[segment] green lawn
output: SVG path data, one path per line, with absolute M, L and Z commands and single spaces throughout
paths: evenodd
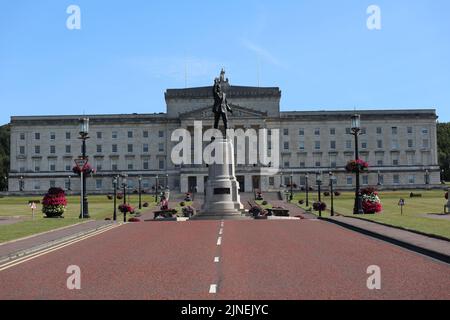
M 360 218 L 418 231 L 450 238 L 450 220 L 438 219 L 433 218 L 426 214 L 443 214 L 445 201 L 444 196 L 445 192 L 441 190 L 432 190 L 428 191 L 420 190 L 416 190 L 411 192 L 422 194 L 423 198 L 409 198 L 411 191 L 407 191 L 392 191 L 380 192 L 380 196 L 384 209 L 381 214 L 357 216 Z M 349 216 L 353 216 L 354 193 L 348 192 L 344 192 L 341 196 L 335 197 L 334 206 L 337 213 Z M 402 216 L 398 204 L 400 198 L 405 199 L 406 205 L 403 211 Z M 317 200 L 317 192 L 310 192 L 310 205 Z M 296 203 L 301 199 L 305 199 L 304 192 L 296 194 L 294 198 Z M 321 199 L 327 203 L 328 209 L 332 203 L 330 197 L 324 197 Z M 329 212 L 325 212 L 324 215 L 329 215 Z
M 46 219 L 42 213 L 40 203 L 37 207 L 34 220 L 32 220 L 31 210 L 28 206 L 28 200 L 42 200 L 42 197 L 31 196 L 33 197 L 10 197 L 0 198 L 0 217 L 16 216 L 24 219 L 24 221 L 9 225 L 0 225 L 0 243 L 63 227 L 81 222 L 79 218 L 80 208 L 80 200 L 79 196 L 68 196 L 68 206 L 63 219 Z M 89 206 L 89 213 L 92 220 L 102 220 L 113 217 L 113 200 L 109 200 L 105 195 L 100 196 L 88 196 Z M 153 195 L 142 195 L 142 203 L 149 202 L 150 208 L 143 208 L 142 211 L 150 210 L 154 205 L 154 199 Z M 138 195 L 133 194 L 130 201 L 133 206 L 138 206 Z M 119 205 L 123 200 L 117 200 Z M 120 211 L 117 216 L 121 216 Z

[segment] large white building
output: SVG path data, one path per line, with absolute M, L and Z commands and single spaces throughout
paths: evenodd
M 170 157 L 172 148 L 178 142 L 171 142 L 171 134 L 175 129 L 184 128 L 193 131 L 194 120 L 200 120 L 211 128 L 213 121 L 212 111 L 213 99 L 211 86 L 185 89 L 168 89 L 165 94 L 167 113 L 152 114 L 90 115 L 90 138 L 87 142 L 87 152 L 90 162 L 97 171 L 88 181 L 88 193 L 111 193 L 113 177 L 126 172 L 131 189 L 137 188 L 138 176 L 142 176 L 142 187 L 150 191 L 156 185 L 156 175 L 160 185 L 168 185 L 172 189 L 187 192 L 196 187 L 198 192 L 203 192 L 208 172 L 206 165 L 174 165 Z M 346 162 L 354 158 L 354 137 L 350 134 L 350 118 L 356 111 L 281 112 L 280 108 L 281 90 L 276 88 L 228 86 L 228 99 L 235 112 L 229 119 L 233 128 L 280 129 L 280 172 L 275 175 L 261 175 L 259 164 L 237 165 L 236 173 L 242 192 L 248 192 L 256 188 L 264 191 L 279 190 L 280 186 L 289 184 L 292 174 L 294 184 L 301 186 L 305 184 L 305 174 L 309 173 L 311 177 L 310 184 L 314 185 L 314 173 L 318 171 L 336 173 L 338 189 L 349 189 L 355 186 L 355 177 L 344 170 Z M 359 139 L 360 157 L 371 164 L 369 173 L 361 175 L 361 185 L 380 185 L 387 188 L 418 188 L 440 184 L 440 173 L 437 154 L 436 111 L 432 109 L 357 111 L 361 116 L 362 133 Z M 11 118 L 11 164 L 9 180 L 9 192 L 42 193 L 54 185 L 79 192 L 79 181 L 72 173 L 73 162 L 81 154 L 81 142 L 78 138 L 78 124 L 80 116 L 20 116 Z M 324 185 L 328 184 L 328 174 L 325 174 Z

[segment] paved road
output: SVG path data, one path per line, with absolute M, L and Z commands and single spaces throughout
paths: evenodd
M 450 299 L 450 266 L 405 250 L 322 221 L 308 220 L 292 221 L 225 221 L 222 228 L 220 221 L 166 222 L 147 222 L 128 224 L 0 272 L 0 299 L 355 299 L 359 298 L 378 299 Z M 378 291 L 369 291 L 366 286 L 367 277 L 366 270 L 369 265 L 380 265 L 382 274 L 382 289 Z M 66 288 L 66 270 L 69 265 L 78 265 L 81 269 L 81 291 L 71 291 Z

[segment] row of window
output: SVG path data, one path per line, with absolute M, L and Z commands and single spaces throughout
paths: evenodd
M 114 153 L 118 153 L 118 149 L 119 149 L 117 144 L 112 144 L 111 147 L 111 152 Z M 149 151 L 149 144 L 143 144 L 142 147 L 142 152 L 144 153 L 148 153 Z M 52 145 L 49 148 L 49 153 L 51 154 L 55 154 L 57 153 L 56 146 Z M 19 153 L 20 155 L 24 155 L 26 154 L 26 150 L 25 146 L 19 146 Z M 160 152 L 164 152 L 165 150 L 165 144 L 163 143 L 159 143 L 158 146 L 158 151 Z M 65 148 L 65 153 L 69 155 L 72 151 L 72 146 L 70 145 L 66 145 Z M 127 147 L 127 152 L 130 153 L 134 152 L 134 145 L 132 144 L 128 144 Z M 41 146 L 37 145 L 35 146 L 34 147 L 34 153 L 37 154 L 41 154 Z M 96 145 L 96 152 L 98 153 L 102 153 L 103 151 L 103 145 Z
M 391 127 L 391 134 L 394 135 L 398 135 L 399 131 L 399 127 Z M 414 134 L 414 127 L 407 127 L 405 132 L 409 135 Z M 307 131 L 303 128 L 299 128 L 297 133 L 301 136 L 305 136 Z M 313 134 L 317 136 L 321 136 L 321 128 L 317 128 L 313 129 Z M 383 134 L 383 128 L 381 127 L 376 127 L 375 133 L 379 135 Z M 330 128 L 328 129 L 329 135 L 336 135 L 336 128 Z M 421 134 L 426 136 L 429 132 L 429 128 L 422 128 L 421 130 Z M 283 131 L 283 135 L 285 136 L 289 136 L 289 129 L 284 127 Z M 367 134 L 367 128 L 362 127 L 360 133 L 361 135 Z M 351 128 L 346 128 L 345 130 L 346 134 L 351 134 Z M 271 130 L 269 128 L 269 134 L 271 134 Z
M 391 141 L 391 149 L 397 150 L 400 149 L 400 145 L 399 140 L 395 139 Z M 329 149 L 333 150 L 337 150 L 337 141 L 329 141 Z M 423 139 L 421 147 L 426 149 L 430 147 L 429 139 Z M 352 140 L 345 140 L 345 149 L 352 149 L 353 144 Z M 321 141 L 314 141 L 314 150 L 321 150 L 322 146 Z M 408 148 L 415 148 L 415 141 L 412 139 L 408 139 L 407 144 Z M 364 149 L 368 149 L 369 145 L 367 141 L 361 141 L 360 148 Z M 384 145 L 383 140 L 377 140 L 377 149 L 383 149 Z M 305 141 L 299 141 L 299 150 L 306 150 Z M 290 150 L 290 142 L 283 142 L 283 150 Z M 269 140 L 268 145 L 268 149 L 271 150 L 272 148 L 271 143 Z
M 119 131 L 112 131 L 111 136 L 112 139 L 118 139 L 119 137 Z M 103 139 L 103 132 L 99 131 L 98 130 L 95 134 L 97 139 Z M 56 140 L 57 136 L 55 132 L 50 132 L 49 135 L 50 140 Z M 67 140 L 71 140 L 72 138 L 72 132 L 65 132 L 65 139 Z M 41 140 L 41 133 L 39 132 L 35 132 L 34 135 L 34 139 L 37 140 Z M 142 137 L 145 138 L 149 138 L 149 131 L 145 130 L 146 131 L 142 131 Z M 135 131 L 127 131 L 127 137 L 129 138 L 133 138 L 135 133 L 133 132 Z M 19 134 L 20 140 L 26 140 L 26 136 L 23 132 Z M 158 133 L 158 137 L 163 138 L 165 134 L 161 129 Z

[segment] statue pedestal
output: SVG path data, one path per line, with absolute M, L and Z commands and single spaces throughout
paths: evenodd
M 235 219 L 246 218 L 242 213 L 244 208 L 240 201 L 239 188 L 239 184 L 235 176 L 235 170 L 233 146 L 232 142 L 226 139 L 216 139 L 215 142 L 218 145 L 216 149 L 220 148 L 223 152 L 223 160 L 220 164 L 216 163 L 209 166 L 209 173 L 208 180 L 205 186 L 205 201 L 200 212 L 193 219 Z

